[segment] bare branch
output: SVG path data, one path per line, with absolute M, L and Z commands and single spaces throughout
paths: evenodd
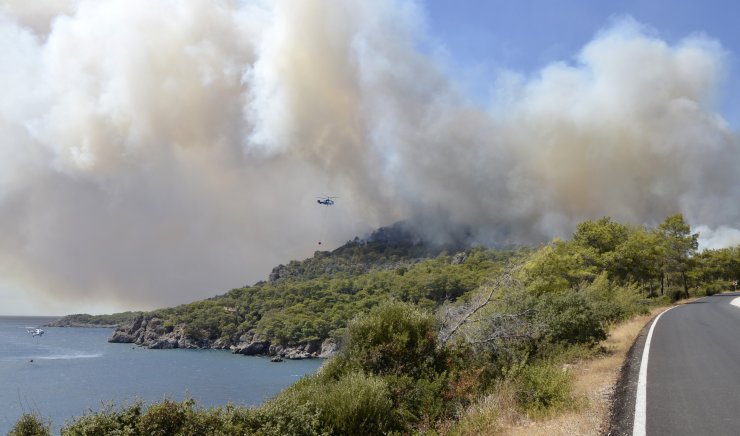
M 515 272 L 519 270 L 519 266 L 506 268 L 508 269 L 493 281 L 482 288 L 481 297 L 477 301 L 473 301 L 457 307 L 447 307 L 440 332 L 440 342 L 443 344 L 447 343 L 458 331 L 464 325 L 482 321 L 473 317 L 491 302 L 496 292 L 512 285 Z M 518 317 L 522 314 L 499 314 L 494 317 Z M 452 322 L 453 326 L 449 327 Z

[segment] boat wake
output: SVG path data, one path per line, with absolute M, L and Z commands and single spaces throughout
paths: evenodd
M 95 358 L 100 357 L 104 354 L 100 353 L 93 354 L 65 354 L 57 355 L 41 356 L 36 359 L 43 360 L 61 360 L 76 359 L 80 359 Z

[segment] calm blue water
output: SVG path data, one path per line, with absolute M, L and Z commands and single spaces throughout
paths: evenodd
M 25 329 L 39 326 L 55 318 L 0 317 L 0 434 L 6 434 L 24 411 L 36 410 L 43 416 L 52 420 L 56 432 L 66 420 L 80 415 L 87 409 L 97 410 L 105 403 L 126 404 L 138 399 L 148 402 L 169 398 L 179 400 L 189 396 L 206 406 L 224 405 L 229 402 L 245 405 L 257 405 L 276 394 L 302 376 L 316 371 L 321 364 L 320 360 L 287 361 L 273 364 L 266 358 L 238 356 L 226 351 L 204 350 L 149 350 L 126 344 L 111 344 L 106 341 L 112 329 L 84 328 L 44 328 L 45 333 L 42 337 L 32 338 Z

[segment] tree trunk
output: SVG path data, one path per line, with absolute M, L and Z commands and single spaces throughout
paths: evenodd
M 688 287 L 686 274 L 685 271 L 682 271 L 681 273 L 683 281 L 684 290 L 685 292 L 685 296 L 687 299 L 690 298 L 689 293 Z
M 660 285 L 661 295 L 664 295 L 664 281 L 665 273 L 663 272 L 661 272 L 660 279 Z

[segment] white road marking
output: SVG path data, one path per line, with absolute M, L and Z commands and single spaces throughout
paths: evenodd
M 658 315 L 653 322 L 649 330 L 642 355 L 641 363 L 639 373 L 636 400 L 633 428 L 633 436 L 646 436 L 646 396 L 648 359 L 652 336 L 655 327 L 660 317 L 669 310 L 675 307 L 675 306 L 665 310 Z
M 740 297 L 735 297 L 731 302 L 731 304 L 736 306 L 740 307 Z

